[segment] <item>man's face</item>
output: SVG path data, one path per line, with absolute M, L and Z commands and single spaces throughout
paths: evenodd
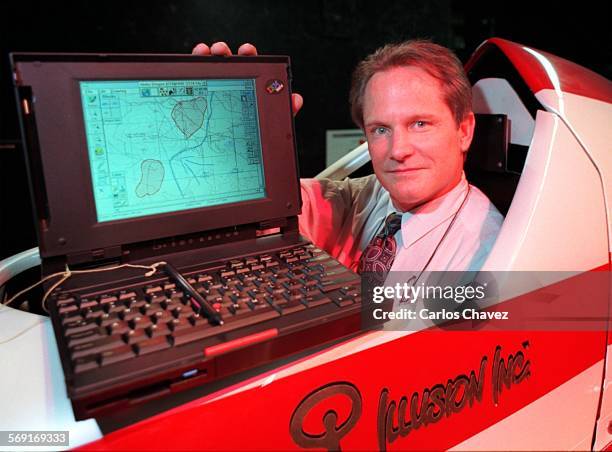
M 363 108 L 363 121 L 374 171 L 380 182 L 390 194 L 395 206 L 406 211 L 441 196 L 449 191 L 460 181 L 464 159 L 464 153 L 469 148 L 474 128 L 474 116 L 471 112 L 458 126 L 449 107 L 444 100 L 440 82 L 419 67 L 396 67 L 375 74 L 366 85 Z

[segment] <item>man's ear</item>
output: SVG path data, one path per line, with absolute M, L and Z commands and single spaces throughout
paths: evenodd
M 470 111 L 464 118 L 459 125 L 459 133 L 460 147 L 462 152 L 467 152 L 471 144 L 473 137 L 475 126 L 475 117 L 474 113 Z

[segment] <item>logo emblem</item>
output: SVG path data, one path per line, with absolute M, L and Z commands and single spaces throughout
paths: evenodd
M 281 92 L 284 88 L 284 86 L 283 82 L 277 79 L 275 79 L 267 82 L 266 87 L 266 91 L 270 94 L 277 94 Z
M 290 423 L 290 433 L 295 443 L 303 448 L 324 448 L 330 451 L 341 451 L 340 440 L 354 427 L 361 415 L 362 409 L 362 403 L 361 396 L 356 387 L 349 383 L 333 383 L 317 389 L 304 398 L 293 413 Z M 303 427 L 304 421 L 309 412 L 318 404 L 337 395 L 343 395 L 351 401 L 351 411 L 346 420 L 340 420 L 336 410 L 332 408 L 326 411 L 322 420 L 325 432 L 306 432 Z

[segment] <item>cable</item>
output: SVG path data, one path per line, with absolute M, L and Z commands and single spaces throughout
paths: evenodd
M 158 267 L 167 263 L 162 261 L 146 266 L 147 265 L 124 264 L 116 266 L 97 269 L 85 270 L 79 270 L 71 271 L 67 264 L 65 272 L 60 272 L 49 275 L 36 283 L 16 294 L 7 301 L 6 301 L 1 304 L 8 305 L 11 303 L 17 298 L 23 294 L 51 279 L 62 276 L 62 278 L 50 287 L 45 294 L 42 300 L 42 307 L 44 311 L 48 313 L 48 310 L 46 306 L 46 301 L 49 295 L 60 285 L 73 275 L 81 274 L 102 272 L 116 270 L 127 267 L 132 268 L 148 269 L 149 271 L 144 276 L 149 277 L 156 273 Z

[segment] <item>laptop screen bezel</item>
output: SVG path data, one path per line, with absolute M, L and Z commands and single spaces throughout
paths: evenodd
M 140 55 L 12 54 L 17 87 L 30 86 L 32 95 L 30 111 L 25 112 L 20 101 L 21 115 L 35 114 L 36 149 L 28 142 L 28 159 L 39 158 L 44 190 L 43 196 L 33 196 L 37 203 L 45 203 L 44 208 L 36 208 L 40 250 L 42 258 L 80 253 L 169 237 L 293 216 L 300 212 L 300 195 L 291 100 L 289 58 L 282 56 L 252 57 L 199 57 L 188 55 Z M 80 89 L 80 81 L 214 79 L 255 79 L 266 194 L 263 199 L 219 205 L 98 223 L 93 192 Z M 274 94 L 265 89 L 271 80 L 279 80 L 286 88 Z

